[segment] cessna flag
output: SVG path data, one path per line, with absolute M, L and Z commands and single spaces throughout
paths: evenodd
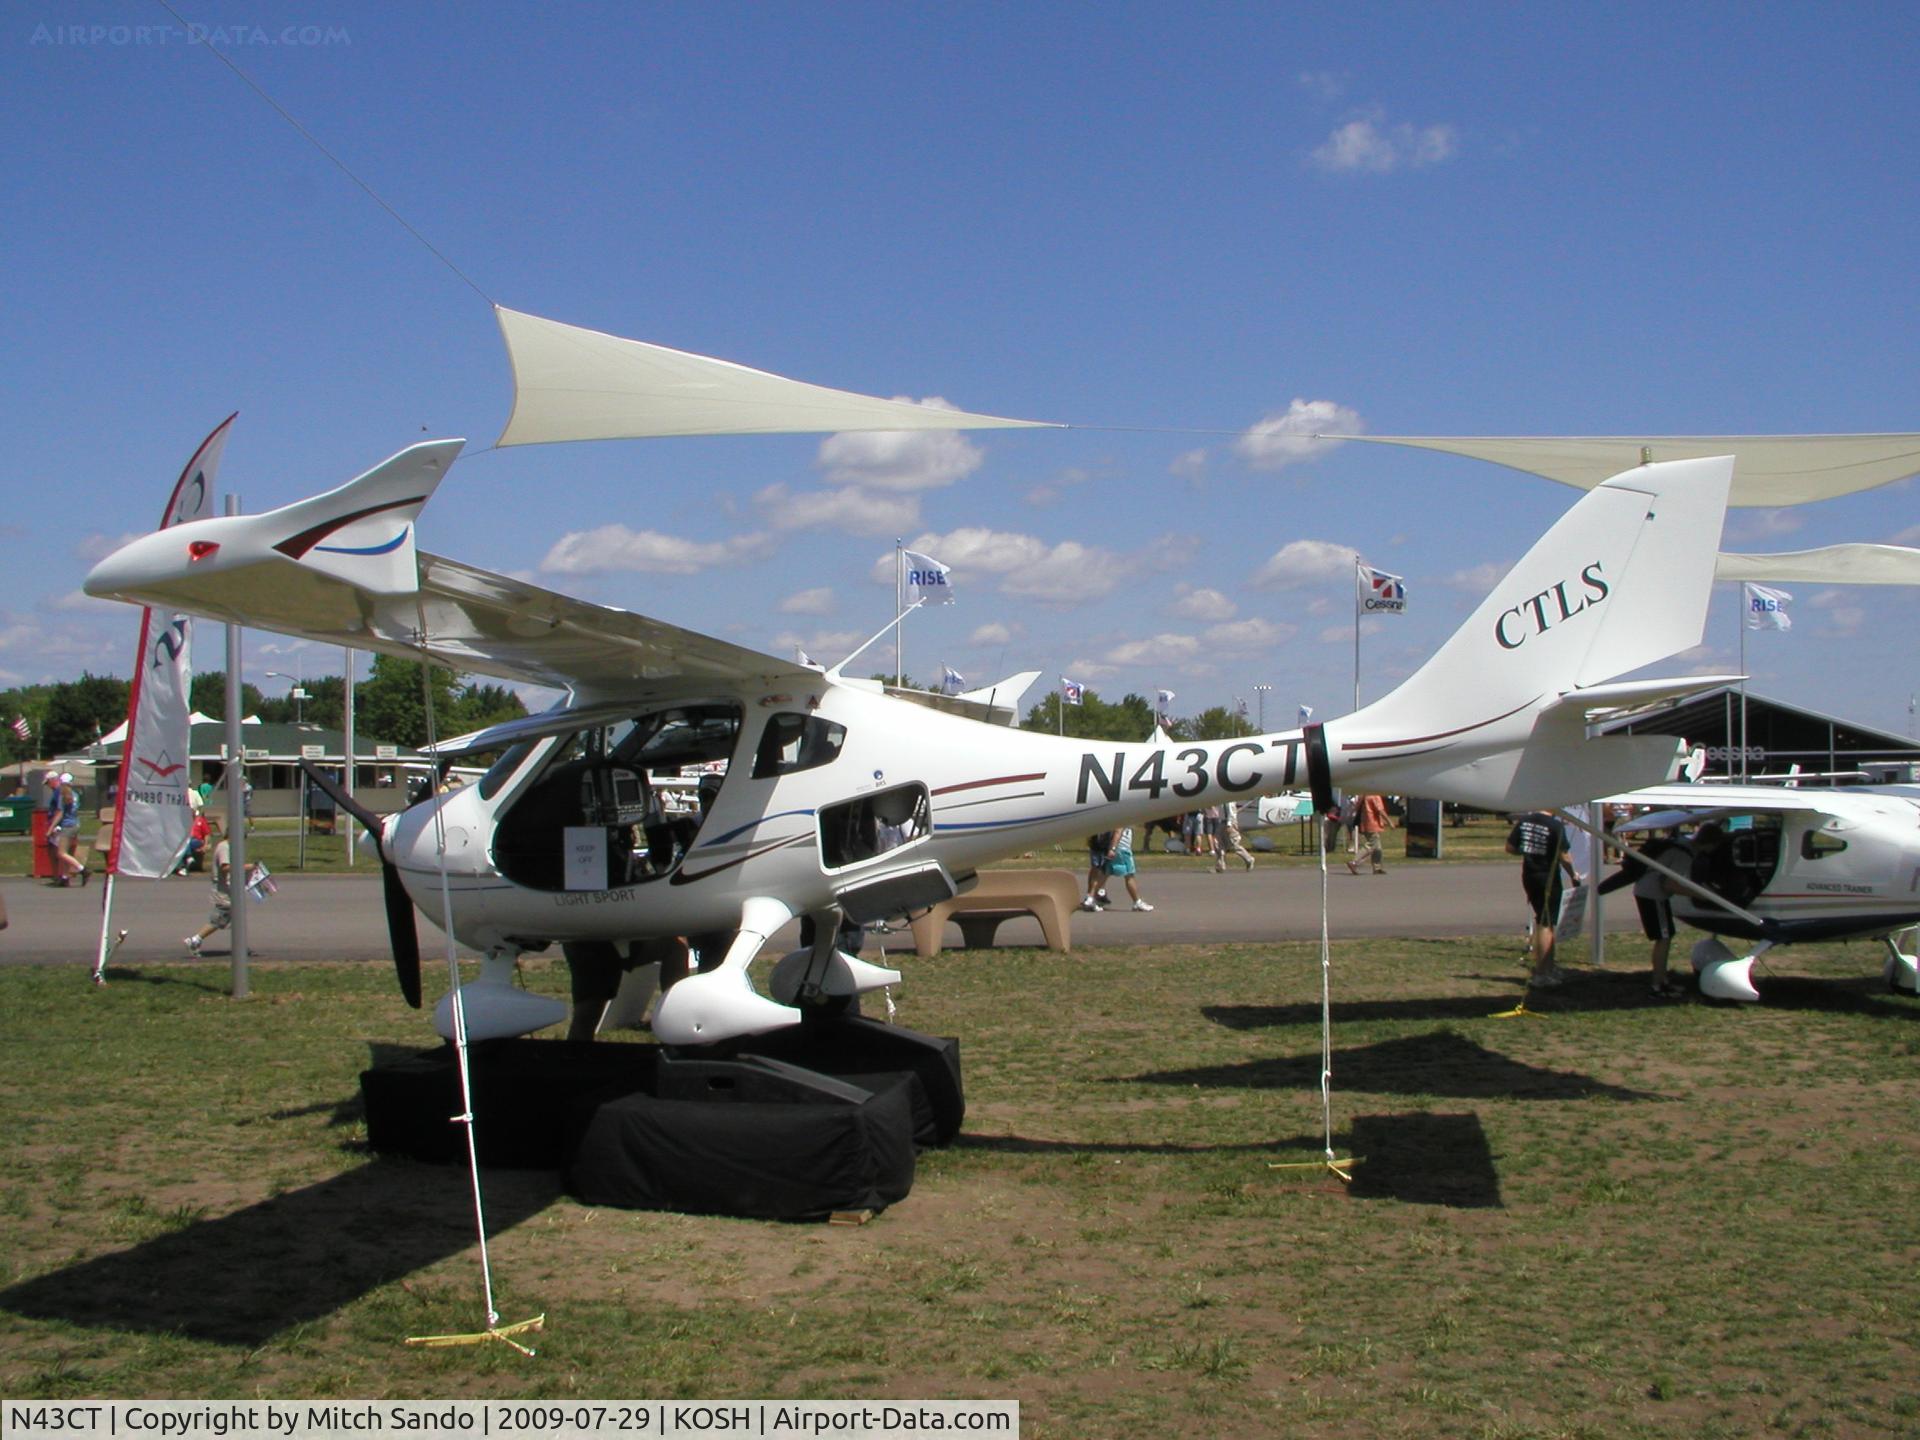
M 1367 614 L 1404 614 L 1406 609 L 1406 597 L 1403 577 L 1373 568 L 1357 560 L 1357 605 Z
M 185 615 L 160 616 L 144 608 L 131 690 L 116 824 L 106 864 L 107 873 L 156 878 L 167 875 L 186 844 L 192 816 L 186 796 L 189 779 L 190 620 Z M 229 416 L 203 443 L 178 479 L 159 525 L 161 529 L 210 516 L 216 471 L 235 416 Z
M 1061 692 L 1064 703 L 1070 705 L 1078 706 L 1083 703 L 1084 693 L 1084 686 L 1062 675 L 1061 680 Z
M 949 568 L 926 555 L 911 551 L 904 551 L 905 581 L 910 600 L 917 603 L 942 604 L 954 603 L 954 594 L 949 579 Z
M 1786 608 L 1792 597 L 1791 592 L 1743 581 L 1743 597 L 1746 629 L 1786 631 L 1791 628 L 1791 620 Z

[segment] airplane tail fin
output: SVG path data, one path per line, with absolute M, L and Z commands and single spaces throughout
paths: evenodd
M 389 628 L 380 615 L 392 597 L 412 597 L 420 583 L 413 522 L 447 472 L 465 441 L 447 440 L 415 444 L 333 491 L 259 514 L 215 517 L 173 526 L 135 540 L 100 562 L 83 582 L 87 594 L 194 613 L 334 643 L 362 643 Z M 397 606 L 391 623 L 403 634 L 418 622 L 400 613 Z
M 1719 457 L 1648 464 L 1616 475 L 1587 494 L 1540 539 L 1428 663 L 1382 701 L 1320 727 L 1321 773 L 1343 788 L 1413 794 L 1500 810 L 1565 804 L 1658 782 L 1673 761 L 1675 741 L 1659 736 L 1584 739 L 1589 715 L 1719 683 L 1721 677 L 1609 684 L 1615 677 L 1700 643 L 1734 460 Z

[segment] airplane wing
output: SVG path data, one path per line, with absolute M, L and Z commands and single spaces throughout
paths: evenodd
M 261 514 L 207 518 L 140 537 L 103 560 L 85 579 L 86 593 L 187 612 L 307 639 L 418 660 L 424 654 L 454 669 L 570 691 L 581 702 L 697 690 L 704 684 L 749 681 L 769 688 L 819 686 L 819 672 L 623 609 L 598 605 L 413 549 L 414 522 L 465 442 L 450 439 L 411 447 L 338 489 Z
M 1652 787 L 1610 796 L 1600 803 L 1654 808 L 1651 812 L 1616 827 L 1624 833 L 1666 828 L 1739 814 L 1817 814 L 1844 821 L 1861 820 L 1887 814 L 1890 806 L 1905 802 L 1864 790 L 1859 793 L 1830 789 L 1792 789 L 1768 785 L 1677 784 Z

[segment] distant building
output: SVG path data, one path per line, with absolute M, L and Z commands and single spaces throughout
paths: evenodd
M 1725 686 L 1602 726 L 1606 733 L 1674 735 L 1707 750 L 1707 776 L 1741 776 L 1743 752 L 1747 777 L 1784 775 L 1797 765 L 1802 773 L 1831 775 L 1883 782 L 1920 782 L 1920 741 L 1765 697 L 1749 690 L 1744 697 L 1744 725 L 1740 687 Z
M 254 817 L 293 816 L 300 813 L 300 761 L 304 758 L 337 778 L 344 765 L 344 732 L 312 724 L 266 723 L 251 718 L 241 724 L 246 776 L 254 787 Z M 405 807 L 409 777 L 432 777 L 433 763 L 417 750 L 356 734 L 353 795 L 377 813 L 388 813 Z M 87 795 L 87 805 L 109 808 L 117 789 L 126 729 L 124 722 L 98 742 L 56 763 L 85 765 L 93 772 Z M 227 762 L 225 723 L 195 711 L 190 729 L 189 758 L 191 783 L 218 783 Z

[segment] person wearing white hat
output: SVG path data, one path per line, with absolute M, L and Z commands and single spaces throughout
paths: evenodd
M 83 887 L 90 877 L 90 870 L 75 856 L 80 825 L 80 795 L 71 773 L 49 771 L 44 778 L 50 792 L 46 807 L 48 818 L 46 841 L 57 884 L 66 888 L 76 876 Z

